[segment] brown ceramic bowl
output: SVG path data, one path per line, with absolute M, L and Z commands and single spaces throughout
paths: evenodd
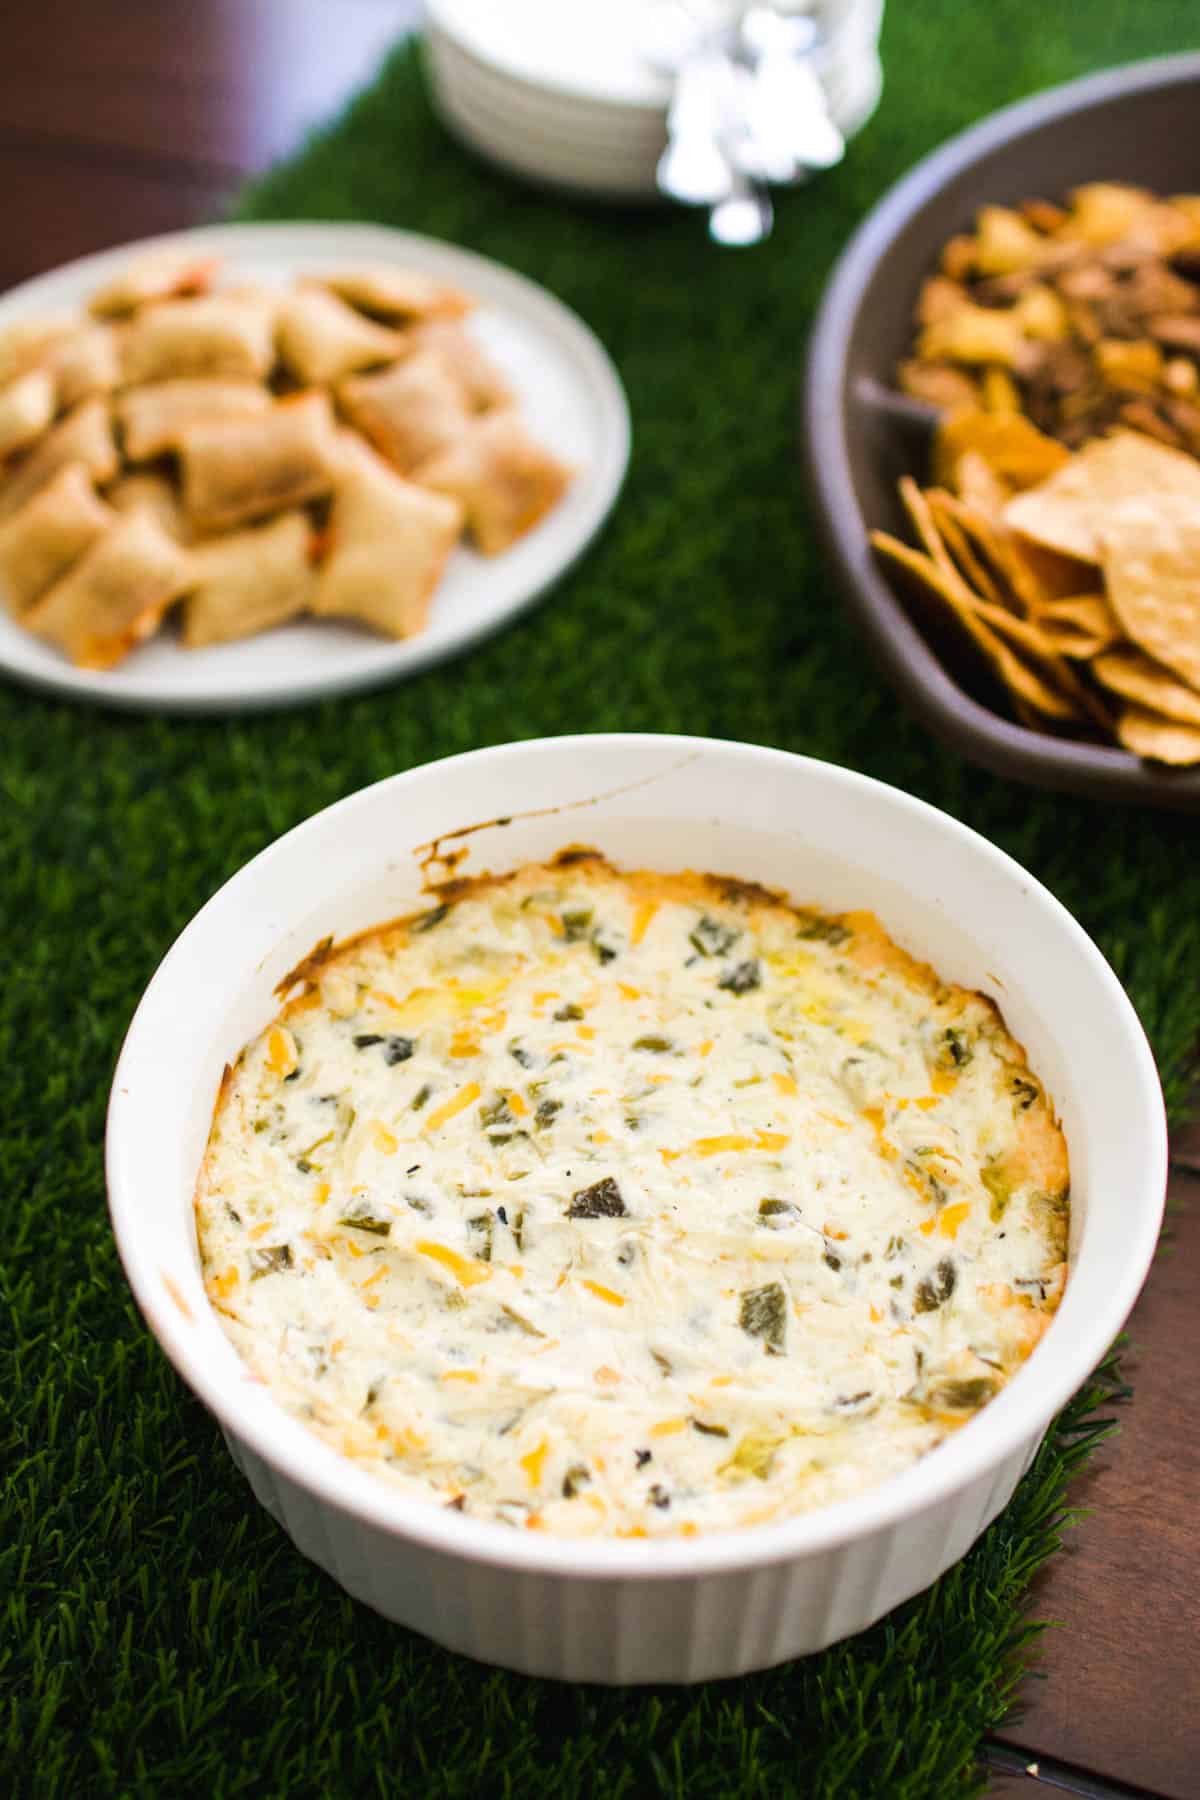
M 1013 721 L 993 680 L 936 622 L 910 612 L 911 600 L 886 576 L 869 547 L 867 532 L 875 527 L 910 535 L 895 489 L 900 474 L 925 475 L 932 414 L 918 404 L 891 401 L 893 370 L 909 349 L 917 293 L 949 236 L 970 228 L 977 208 L 987 202 L 1012 204 L 1032 195 L 1055 200 L 1077 184 L 1102 179 L 1130 181 L 1164 193 L 1200 190 L 1200 53 L 1141 62 L 1068 84 L 1004 109 L 960 135 L 919 163 L 876 206 L 847 246 L 829 283 L 811 340 L 803 409 L 803 434 L 810 487 L 825 545 L 868 644 L 906 702 L 928 727 L 976 763 L 1040 786 L 1177 809 L 1200 810 L 1200 769 L 1172 770 L 1143 762 L 1122 749 L 1035 732 Z

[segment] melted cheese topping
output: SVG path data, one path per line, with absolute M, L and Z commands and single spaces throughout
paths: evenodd
M 561 1534 L 687 1534 L 777 1519 L 848 1496 L 909 1465 L 973 1416 L 1033 1349 L 1057 1305 L 1065 1274 L 1068 1158 L 1050 1103 L 990 1000 L 941 982 L 892 943 L 871 915 L 802 912 L 760 889 L 701 875 L 620 874 L 592 853 L 566 852 L 556 863 L 453 888 L 453 900 L 333 950 L 323 945 L 295 977 L 304 988 L 226 1075 L 198 1187 L 197 1218 L 208 1291 L 241 1353 L 284 1405 L 340 1450 L 412 1494 L 487 1518 Z

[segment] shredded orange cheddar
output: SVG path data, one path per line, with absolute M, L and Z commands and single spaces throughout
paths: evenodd
M 468 1287 L 490 1279 L 493 1271 L 488 1265 L 472 1258 L 465 1257 L 446 1246 L 430 1240 L 418 1240 L 415 1245 L 417 1251 L 442 1265 L 455 1276 L 461 1285 Z
M 634 946 L 640 945 L 648 928 L 659 908 L 659 902 L 651 900 L 642 900 L 635 906 L 629 942 Z
M 691 1147 L 692 1153 L 698 1156 L 705 1157 L 726 1152 L 740 1152 L 754 1147 L 754 1140 L 743 1135 L 735 1134 L 725 1134 L 696 1140 Z
M 471 1082 L 427 1116 L 425 1123 L 425 1131 L 436 1130 L 464 1110 L 480 1097 L 481 1089 L 477 1082 Z
M 957 1237 L 958 1230 L 971 1211 L 969 1203 L 965 1201 L 946 1206 L 938 1217 L 938 1227 L 942 1235 L 953 1240 Z
M 920 1199 L 927 1202 L 930 1198 L 930 1193 L 928 1187 L 919 1170 L 906 1166 L 902 1172 L 904 1181 Z
M 382 1154 L 390 1155 L 395 1153 L 398 1147 L 398 1140 L 390 1130 L 379 1120 L 374 1120 L 372 1124 L 372 1135 L 376 1146 Z
M 268 1035 L 268 1063 L 271 1071 L 277 1075 L 286 1076 L 294 1070 L 298 1063 L 298 1055 L 296 1045 L 291 1033 L 278 1026 L 273 1026 Z
M 677 1434 L 683 1432 L 687 1426 L 687 1420 L 683 1418 L 674 1418 L 665 1420 L 650 1428 L 649 1436 L 659 1438 Z
M 377 1003 L 398 1011 L 403 1010 L 404 1003 L 397 999 L 392 995 L 383 990 L 372 988 L 369 992 L 369 997 Z
M 778 1072 L 773 1072 L 772 1080 L 777 1090 L 781 1095 L 792 1096 L 798 1094 L 798 1085 L 794 1077 Z
M 625 1299 L 614 1291 L 600 1284 L 585 1278 L 580 1284 L 600 1299 L 611 1305 L 622 1307 L 626 1304 Z

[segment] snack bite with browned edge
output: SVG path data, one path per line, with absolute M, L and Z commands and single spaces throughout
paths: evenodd
M 533 528 L 564 494 L 573 473 L 525 432 L 512 389 L 470 329 L 471 297 L 421 272 L 380 266 L 304 276 L 284 290 L 218 280 L 220 260 L 173 251 L 144 254 L 97 292 L 82 316 L 17 321 L 0 331 L 0 599 L 20 625 L 50 641 L 79 666 L 106 670 L 158 629 L 179 601 L 184 649 L 236 641 L 299 617 L 333 617 L 397 638 L 422 632 L 447 560 L 465 532 L 484 555 L 500 554 Z

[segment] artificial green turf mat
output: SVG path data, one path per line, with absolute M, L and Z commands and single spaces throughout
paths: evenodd
M 214 1425 L 167 1368 L 127 1298 L 105 1215 L 101 1145 L 107 1085 L 121 1034 L 151 970 L 201 901 L 270 838 L 351 789 L 418 761 L 514 737 L 608 728 L 696 732 L 770 743 L 843 762 L 923 795 L 1004 845 L 1053 889 L 1099 941 L 1127 985 L 1154 1044 L 1173 1107 L 1182 1105 L 1200 987 L 1200 860 L 1194 823 L 1037 794 L 971 770 L 906 720 L 863 656 L 812 545 L 794 461 L 795 380 L 805 332 L 833 256 L 865 209 L 919 154 L 995 104 L 1085 69 L 1194 42 L 1191 0 L 1124 0 L 1068 9 L 905 0 L 888 15 L 885 103 L 838 171 L 781 202 L 775 239 L 755 252 L 718 254 L 695 214 L 587 209 L 522 190 L 456 150 L 431 120 L 410 53 L 402 51 L 345 119 L 245 198 L 242 217 L 374 218 L 464 242 L 543 281 L 592 323 L 618 362 L 632 401 L 636 452 L 620 509 L 596 548 L 544 608 L 464 661 L 375 695 L 236 722 L 137 719 L 0 691 L 0 1037 L 6 1119 L 0 1144 L 3 1443 L 0 1560 L 8 1616 L 0 1647 L 0 1787 L 24 1795 L 603 1795 L 943 1797 L 973 1791 L 975 1746 L 1007 1714 L 1029 1573 L 1054 1547 L 1068 1469 L 1095 1432 L 1097 1394 L 1086 1394 L 1051 1438 L 1009 1512 L 939 1587 L 850 1644 L 765 1676 L 690 1692 L 580 1692 L 484 1670 L 436 1650 L 356 1606 L 297 1555 L 233 1470 Z

